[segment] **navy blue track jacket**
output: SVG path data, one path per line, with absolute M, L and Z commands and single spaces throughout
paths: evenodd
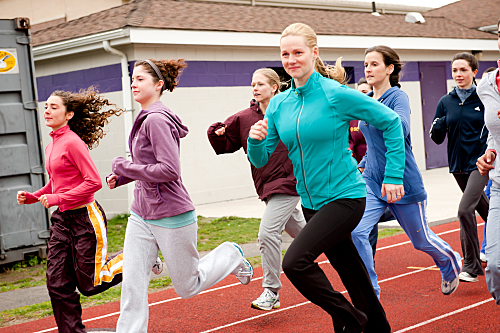
M 484 107 L 475 90 L 462 104 L 455 87 L 450 93 L 442 97 L 439 101 L 433 123 L 430 132 L 431 139 L 438 144 L 442 143 L 448 134 L 448 144 L 447 148 L 450 173 L 470 172 L 477 169 L 476 163 L 478 158 L 485 152 L 488 132 L 484 122 Z

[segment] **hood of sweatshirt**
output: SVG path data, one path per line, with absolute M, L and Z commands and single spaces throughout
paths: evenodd
M 135 136 L 137 132 L 140 128 L 143 122 L 147 116 L 153 113 L 158 113 L 163 115 L 169 119 L 172 126 L 178 131 L 180 138 L 184 138 L 189 132 L 188 128 L 182 123 L 181 119 L 160 101 L 157 101 L 150 106 L 147 110 L 142 110 L 136 118 L 133 125 L 129 138 L 129 148 L 132 149 L 131 145 L 131 141 Z

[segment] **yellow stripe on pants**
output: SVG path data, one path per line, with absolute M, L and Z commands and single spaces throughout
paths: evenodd
M 123 267 L 123 254 L 121 254 L 112 259 L 107 262 L 107 235 L 103 217 L 96 203 L 94 202 L 87 206 L 89 217 L 94 229 L 96 237 L 95 271 L 94 276 L 94 286 L 100 285 L 103 282 L 111 282 L 116 274 L 122 273 Z

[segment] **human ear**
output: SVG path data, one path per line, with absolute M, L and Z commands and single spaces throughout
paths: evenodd
M 392 64 L 388 66 L 387 69 L 387 74 L 390 75 L 394 72 L 394 64 Z
M 319 56 L 319 50 L 318 46 L 314 46 L 313 49 L 313 59 L 316 60 Z
M 66 119 L 67 121 L 71 120 L 74 116 L 74 112 L 72 111 L 68 111 L 70 112 L 66 112 Z

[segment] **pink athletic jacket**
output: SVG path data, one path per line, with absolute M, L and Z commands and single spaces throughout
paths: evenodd
M 98 171 L 90 156 L 88 148 L 81 138 L 66 125 L 59 129 L 50 133 L 53 140 L 45 149 L 46 159 L 46 168 L 49 175 L 49 182 L 41 189 L 33 193 L 26 193 L 26 203 L 31 204 L 37 202 L 39 197 L 45 194 L 50 206 L 59 205 L 60 212 L 92 202 L 94 199 L 94 193 L 103 187 Z

